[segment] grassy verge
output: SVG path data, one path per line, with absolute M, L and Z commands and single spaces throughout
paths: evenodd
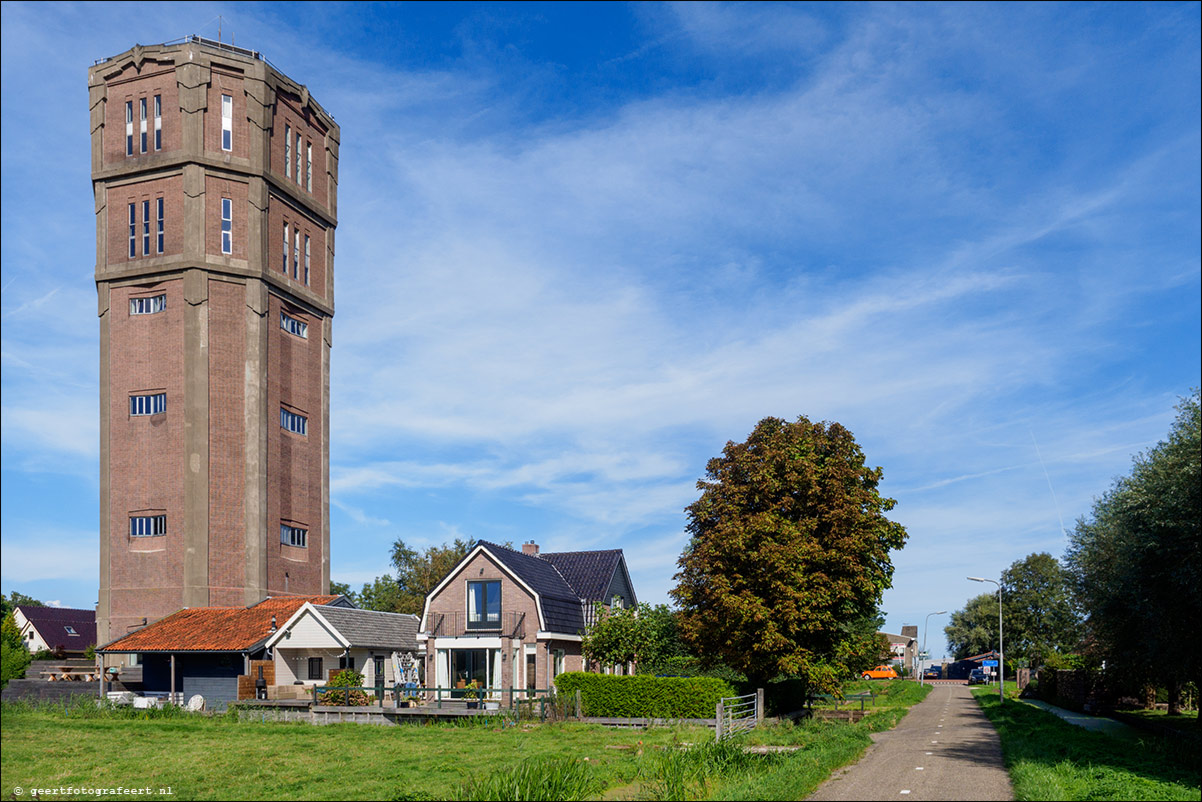
M 1033 706 L 1014 701 L 1001 705 L 994 691 L 974 689 L 973 694 L 999 733 L 1006 765 L 1018 800 L 1199 800 L 1199 757 L 1190 742 L 1152 736 L 1121 739 L 1077 727 Z
M 143 796 L 188 799 L 701 799 L 803 799 L 836 769 L 856 760 L 871 742 L 869 734 L 893 726 L 917 698 L 901 689 L 888 696 L 895 704 L 881 706 L 858 724 L 815 721 L 796 724 L 769 724 L 721 744 L 714 744 L 712 728 L 611 729 L 587 724 L 507 724 L 371 726 L 345 724 L 320 727 L 302 723 L 240 722 L 228 717 L 199 717 L 177 711 L 97 710 L 91 700 L 71 706 L 4 705 L 0 719 L 0 799 L 30 794 L 33 788 L 150 788 Z M 743 747 L 758 745 L 801 746 L 801 750 L 751 755 Z
M 1202 736 L 1202 726 L 1197 711 L 1191 711 L 1175 716 L 1169 716 L 1165 710 L 1134 710 L 1132 711 L 1123 711 L 1125 715 L 1134 717 L 1148 722 L 1175 730 L 1179 732 L 1197 737 Z

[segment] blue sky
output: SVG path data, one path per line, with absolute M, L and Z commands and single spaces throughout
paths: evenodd
M 4 3 L 2 35 L 2 588 L 85 608 L 97 600 L 98 358 L 86 71 L 92 60 L 192 33 L 225 39 L 256 50 L 311 91 L 342 125 L 332 392 L 331 506 L 333 578 L 357 585 L 382 573 L 394 538 L 422 547 L 456 537 L 538 542 L 546 550 L 623 547 L 642 600 L 664 603 L 684 540 L 684 511 L 708 460 L 766 416 L 838 420 L 854 432 L 910 535 L 883 603 L 890 632 L 984 591 L 966 575 L 992 576 L 1036 550 L 1061 555 L 1068 528 L 1139 452 L 1167 434 L 1176 400 L 1200 383 L 1199 4 L 935 5 L 32 4 Z M 931 652 L 941 655 L 944 617 L 932 616 Z

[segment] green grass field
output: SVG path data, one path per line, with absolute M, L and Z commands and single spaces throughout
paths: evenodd
M 4 706 L 0 727 L 2 735 L 0 797 L 29 796 L 32 788 L 151 788 L 149 796 L 182 799 L 453 799 L 457 798 L 726 799 L 802 799 L 836 769 L 856 760 L 870 743 L 869 732 L 891 728 L 917 699 L 903 687 L 886 696 L 894 701 L 856 724 L 813 722 L 764 726 L 735 739 L 735 748 L 712 748 L 713 730 L 699 727 L 654 728 L 646 730 L 612 729 L 588 724 L 442 725 L 388 727 L 237 722 L 225 717 L 152 714 L 140 719 L 142 711 L 103 712 L 82 708 Z M 766 755 L 745 755 L 742 745 L 800 746 L 798 751 Z
M 1000 735 L 1005 762 L 1018 800 L 1198 800 L 1201 775 L 1196 741 L 1135 733 L 1122 738 L 1085 730 L 1033 706 L 1009 699 L 1004 706 L 998 702 L 996 692 L 977 688 L 972 692 Z

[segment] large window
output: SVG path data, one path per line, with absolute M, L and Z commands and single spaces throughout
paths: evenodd
M 157 207 L 157 247 L 156 252 L 161 255 L 164 250 L 164 235 L 165 231 L 164 218 L 164 198 L 161 197 L 156 199 Z
M 308 679 L 313 680 L 323 680 L 323 658 L 319 657 L 308 657 Z
M 136 395 L 130 396 L 130 416 L 141 416 L 157 414 L 165 412 L 166 400 L 166 393 L 154 393 L 156 394 Z
M 157 151 L 162 149 L 162 112 L 161 95 L 155 95 L 153 108 L 154 114 L 154 149 Z
M 232 254 L 232 200 L 228 198 L 221 198 L 222 219 L 221 226 L 222 238 L 221 245 L 223 254 Z
M 150 516 L 130 516 L 130 537 L 164 536 L 166 532 L 166 515 L 152 515 Z
M 285 149 L 284 160 L 284 172 L 286 177 L 291 177 L 291 164 L 292 154 L 291 147 L 292 138 L 290 125 L 285 125 L 284 145 Z
M 147 99 L 143 97 L 139 100 L 140 126 L 140 149 L 142 153 L 147 153 Z
M 281 524 L 281 544 L 302 548 L 307 548 L 307 529 L 286 524 Z
M 475 629 L 500 629 L 501 615 L 501 584 L 499 580 L 468 581 L 468 628 Z
M 282 271 L 286 276 L 288 272 L 288 256 L 290 233 L 290 225 L 285 221 L 283 231 L 282 264 Z
M 232 151 L 232 131 L 233 121 L 232 96 L 223 94 L 221 98 L 222 134 L 222 150 L 227 151 Z
M 157 296 L 132 298 L 130 300 L 130 315 L 145 315 L 158 313 L 165 309 L 165 294 L 155 295 Z
M 298 185 L 302 184 L 302 153 L 301 149 L 302 139 L 299 129 L 295 138 L 295 177 Z
M 142 250 L 143 256 L 151 254 L 151 231 L 150 212 L 151 208 L 149 199 L 142 202 Z
M 307 435 L 307 417 L 291 412 L 284 408 L 281 408 L 281 427 L 296 434 L 303 435 Z
M 127 101 L 125 110 L 126 156 L 132 156 L 134 151 L 133 146 L 133 101 Z
M 136 203 L 128 203 L 128 225 L 129 243 L 128 254 L 131 259 L 136 257 L 136 241 L 137 237 L 136 224 Z
M 282 329 L 298 337 L 307 338 L 307 324 L 282 312 L 280 314 L 280 325 Z
M 307 142 L 306 145 L 306 177 L 305 179 L 306 189 L 311 192 L 312 190 L 312 144 Z
M 310 282 L 310 260 L 311 256 L 310 247 L 310 239 L 309 235 L 305 235 L 304 240 L 304 283 L 307 287 Z

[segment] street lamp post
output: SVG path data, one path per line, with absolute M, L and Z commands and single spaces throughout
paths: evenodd
M 930 615 L 941 615 L 946 613 L 946 611 L 937 611 L 932 613 L 927 614 L 926 618 L 924 621 L 922 654 L 926 655 L 926 645 L 927 633 Z M 924 672 L 921 669 L 921 662 L 922 658 L 920 657 L 919 666 L 920 664 L 920 686 L 925 684 Z
M 999 605 L 999 697 L 1001 702 L 1004 703 L 1004 659 L 1002 625 L 1002 592 L 1000 583 L 990 579 L 975 577 L 966 577 L 970 580 L 980 582 L 988 582 L 994 584 L 998 588 L 997 592 Z

